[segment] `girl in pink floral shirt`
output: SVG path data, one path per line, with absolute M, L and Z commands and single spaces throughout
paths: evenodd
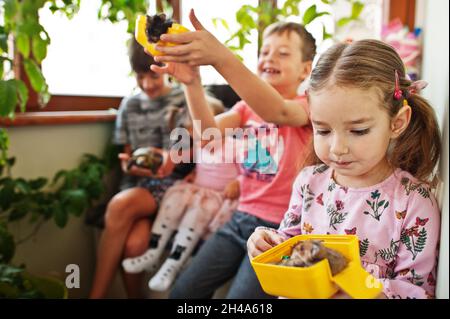
M 440 136 L 433 109 L 417 92 L 424 84 L 406 79 L 403 62 L 393 48 L 377 40 L 363 40 L 348 44 L 336 44 L 323 55 L 312 73 L 308 94 L 314 133 L 315 165 L 304 168 L 294 182 L 290 205 L 278 230 L 258 227 L 248 240 L 248 253 L 253 257 L 293 236 L 301 234 L 353 234 L 358 236 L 363 267 L 383 282 L 383 297 L 394 298 L 434 298 L 436 279 L 437 252 L 440 224 L 439 209 L 428 182 L 440 155 Z

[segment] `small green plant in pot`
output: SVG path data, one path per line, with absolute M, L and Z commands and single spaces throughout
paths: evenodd
M 70 170 L 62 170 L 56 173 L 54 178 L 50 181 L 42 177 L 28 180 L 23 178 L 13 178 L 10 173 L 10 167 L 16 162 L 14 158 L 1 158 L 0 163 L 0 223 L 0 298 L 62 298 L 67 297 L 67 291 L 63 283 L 51 278 L 33 276 L 25 271 L 24 265 L 18 266 L 11 263 L 17 247 L 34 237 L 45 222 L 53 220 L 58 227 L 63 228 L 67 225 L 70 215 L 78 217 L 102 195 L 104 188 L 103 177 L 108 168 L 107 161 L 86 153 L 78 167 Z M 8 225 L 27 219 L 34 225 L 33 231 L 23 238 L 15 239 L 8 229 Z M 8 139 L 2 139 L 5 144 L 1 145 L 2 150 L 7 150 Z M 3 156 L 8 153 L 2 152 Z
M 107 147 L 107 154 L 111 155 L 103 159 L 87 154 L 83 155 L 80 165 L 74 169 L 58 171 L 52 180 L 42 177 L 31 179 L 12 177 L 11 168 L 15 163 L 15 158 L 8 156 L 9 137 L 6 130 L 0 127 L 0 298 L 67 298 L 67 291 L 63 283 L 55 279 L 31 275 L 25 269 L 25 265 L 16 266 L 12 263 L 16 248 L 36 235 L 41 226 L 52 219 L 58 227 L 63 228 L 67 225 L 70 215 L 78 217 L 100 197 L 104 190 L 103 176 L 112 166 L 117 164 L 117 155 L 114 149 Z M 47 48 L 51 41 L 50 37 L 39 21 L 39 10 L 46 10 L 64 14 L 70 18 L 78 12 L 81 0 L 0 0 L 0 88 L 0 118 L 14 118 L 16 111 L 24 112 L 29 98 L 29 88 L 37 93 L 39 104 L 44 108 L 50 98 L 49 89 L 40 67 L 47 54 Z M 98 14 L 99 19 L 115 22 L 128 20 L 128 33 L 133 33 L 135 17 L 139 13 L 145 13 L 149 5 L 149 0 L 124 1 L 102 0 Z M 29 219 L 35 229 L 28 235 L 19 239 L 12 237 L 10 224 Z M 31 86 L 26 86 L 24 79 L 14 72 L 17 68 L 16 62 L 20 62 Z

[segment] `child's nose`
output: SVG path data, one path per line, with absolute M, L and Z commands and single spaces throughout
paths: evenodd
M 272 61 L 274 60 L 274 56 L 275 56 L 274 52 L 268 52 L 265 58 L 266 58 L 267 61 Z
M 150 78 L 144 78 L 142 84 L 144 90 L 152 89 L 154 86 L 154 81 Z
M 333 139 L 332 141 L 331 150 L 330 148 L 331 153 L 332 153 L 337 156 L 340 156 L 348 153 L 349 150 L 347 145 L 345 139 L 341 137 L 336 134 Z

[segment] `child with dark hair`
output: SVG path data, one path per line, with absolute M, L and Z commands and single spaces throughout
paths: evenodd
M 131 66 L 136 76 L 138 86 L 142 90 L 137 94 L 123 99 L 118 111 L 114 135 L 114 144 L 124 145 L 124 152 L 119 155 L 125 176 L 121 184 L 121 191 L 113 197 L 108 204 L 105 216 L 105 228 L 101 236 L 98 252 L 96 270 L 90 297 L 95 298 L 104 297 L 123 257 L 133 257 L 138 256 L 145 252 L 148 247 L 151 229 L 151 221 L 150 217 L 155 215 L 165 191 L 177 181 L 188 175 L 194 166 L 190 163 L 181 163 L 176 165 L 169 160 L 168 151 L 172 144 L 170 137 L 171 131 L 185 121 L 186 111 L 186 101 L 182 90 L 170 85 L 166 76 L 155 73 L 150 68 L 154 61 L 133 38 L 130 43 L 129 56 Z M 150 169 L 128 165 L 132 152 L 141 147 L 153 147 L 165 154 L 168 159 L 155 175 Z M 124 283 L 129 297 L 144 297 L 141 292 L 142 280 L 142 274 L 124 274 Z M 218 100 L 209 99 L 209 103 L 222 103 Z

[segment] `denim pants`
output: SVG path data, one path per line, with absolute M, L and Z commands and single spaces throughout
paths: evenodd
M 202 245 L 186 270 L 180 274 L 170 294 L 170 298 L 179 299 L 211 298 L 216 290 L 229 280 L 235 276 L 235 278 L 229 290 L 227 298 L 232 299 L 258 299 L 275 298 L 264 293 L 258 281 L 255 273 L 250 263 L 247 253 L 247 249 L 246 242 L 257 226 L 262 226 L 278 228 L 278 225 L 263 220 L 247 213 L 236 211 L 233 215 L 230 221 L 223 226 Z

